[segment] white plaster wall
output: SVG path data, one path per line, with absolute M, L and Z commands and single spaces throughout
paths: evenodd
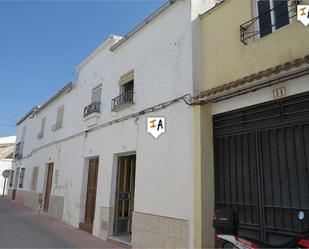
M 87 181 L 87 161 L 89 157 L 100 156 L 94 235 L 98 236 L 100 207 L 114 207 L 116 168 L 115 158 L 120 154 L 133 152 L 137 154 L 136 176 L 135 211 L 151 214 L 188 220 L 190 224 L 190 239 L 193 246 L 193 120 L 192 109 L 182 102 L 170 106 L 160 111 L 141 117 L 137 120 L 132 119 L 85 134 L 79 134 L 89 129 L 83 119 L 83 108 L 91 103 L 91 89 L 102 83 L 102 105 L 99 123 L 104 123 L 181 96 L 185 94 L 192 94 L 192 58 L 190 13 L 190 1 L 178 1 L 112 53 L 108 48 L 118 39 L 112 40 L 87 63 L 79 69 L 79 79 L 72 91 L 58 98 L 31 118 L 23 122 L 18 128 L 17 137 L 19 142 L 23 125 L 27 126 L 23 155 L 30 156 L 14 163 L 14 167 L 26 167 L 24 189 L 30 191 L 32 167 L 40 166 L 37 192 L 44 193 L 46 174 L 46 165 L 50 162 L 54 162 L 54 177 L 51 195 L 65 196 L 63 220 L 76 227 L 83 220 L 85 199 L 85 181 Z M 135 104 L 119 112 L 111 112 L 111 99 L 119 95 L 119 87 L 118 82 L 121 76 L 134 68 L 135 71 L 134 96 Z M 146 133 L 146 116 L 165 116 L 167 128 L 166 133 L 156 140 Z M 56 119 L 57 107 L 65 105 L 63 128 L 52 133 L 52 127 Z M 43 117 L 47 117 L 43 139 L 37 139 Z M 57 183 L 55 178 L 56 170 L 58 171 Z
M 4 185 L 5 180 L 3 176 L 2 177 L 2 172 L 5 170 L 9 169 L 10 170 L 12 166 L 12 160 L 10 159 L 0 159 L 0 194 L 2 197 Z M 6 182 L 5 191 L 4 193 L 6 196 L 8 187 L 9 181 L 9 177 Z

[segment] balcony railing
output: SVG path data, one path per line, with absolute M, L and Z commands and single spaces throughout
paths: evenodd
M 86 117 L 93 113 L 100 113 L 100 111 L 101 103 L 99 102 L 94 102 L 89 105 L 85 107 L 84 106 L 84 111 L 83 116 Z
M 126 91 L 122 94 L 112 99 L 112 111 L 116 111 L 128 105 L 129 104 L 133 104 L 133 94 L 134 96 L 133 90 L 130 90 Z
M 62 128 L 63 126 L 63 124 L 61 123 L 57 123 L 52 126 L 52 131 L 55 131 Z
M 44 134 L 45 133 L 41 132 L 37 134 L 37 139 L 42 139 L 44 135 Z
M 286 3 L 281 4 L 246 22 L 240 25 L 240 38 L 241 42 L 247 45 L 247 41 L 252 38 L 256 38 L 272 33 L 273 29 L 277 29 L 278 27 L 282 27 L 287 25 L 293 17 L 294 18 L 297 14 L 297 5 L 303 1 L 301 0 L 287 0 L 287 13 L 282 13 L 284 8 L 286 8 Z M 268 20 L 270 25 L 262 24 L 261 19 Z M 279 22 L 283 22 L 287 21 L 287 24 L 280 23 Z M 278 21 L 273 20 L 271 19 L 275 19 Z M 276 16 L 276 18 L 273 17 Z
M 22 158 L 23 142 L 20 142 L 16 144 L 15 148 L 14 159 L 20 159 Z

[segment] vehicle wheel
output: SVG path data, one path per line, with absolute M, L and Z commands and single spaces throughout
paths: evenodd
M 223 243 L 221 248 L 224 249 L 224 248 L 229 249 L 237 249 L 237 247 L 233 245 L 233 244 L 229 242 L 224 242 L 226 243 Z

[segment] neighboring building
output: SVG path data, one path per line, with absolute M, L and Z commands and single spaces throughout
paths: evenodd
M 111 36 L 83 62 L 77 68 L 79 82 L 70 82 L 54 96 L 40 107 L 36 106 L 17 123 L 17 140 L 14 164 L 14 179 L 11 190 L 13 198 L 23 200 L 25 205 L 35 210 L 46 212 L 53 217 L 90 232 L 103 239 L 108 238 L 130 242 L 137 247 L 155 247 L 160 248 L 195 247 L 194 206 L 194 168 L 192 167 L 194 159 L 193 137 L 194 119 L 193 108 L 187 103 L 194 90 L 193 55 L 196 48 L 192 41 L 192 36 L 199 28 L 191 24 L 200 12 L 212 4 L 212 1 L 169 1 L 137 27 L 124 37 Z M 166 132 L 156 139 L 147 132 L 147 117 L 166 117 Z
M 227 0 L 201 15 L 200 20 L 202 33 L 200 67 L 198 76 L 201 80 L 200 93 L 194 97 L 195 109 L 195 177 L 195 213 L 196 227 L 200 229 L 200 241 L 204 248 L 213 244 L 211 218 L 215 208 L 230 208 L 238 212 L 240 223 L 240 233 L 274 243 L 283 242 L 293 236 L 298 235 L 304 230 L 297 217 L 297 212 L 301 210 L 308 211 L 309 205 L 308 190 L 309 154 L 309 28 L 296 20 L 296 1 L 249 1 Z M 302 4 L 309 4 L 307 0 Z
M 6 170 L 11 170 L 13 158 L 14 149 L 16 137 L 14 136 L 10 136 L 8 137 L 1 137 L 0 140 L 0 195 L 5 194 L 6 196 L 10 179 L 7 179 L 7 181 L 5 181 L 5 179 L 2 175 L 3 171 Z M 5 183 L 6 182 L 6 185 L 4 185 Z

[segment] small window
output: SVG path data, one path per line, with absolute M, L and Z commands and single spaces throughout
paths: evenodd
M 21 141 L 24 142 L 26 134 L 27 127 L 25 125 L 22 130 L 22 132 Z
M 121 77 L 119 82 L 120 88 L 120 95 L 112 99 L 112 111 L 118 111 L 132 104 L 134 104 L 133 98 L 134 94 L 134 70 L 131 70 L 131 71 Z
M 24 177 L 25 173 L 25 168 L 21 168 L 19 180 L 19 188 L 23 188 Z
M 33 167 L 32 174 L 31 185 L 31 189 L 32 191 L 36 191 L 37 189 L 37 184 L 39 171 L 39 167 Z
M 40 131 L 38 135 L 37 136 L 38 139 L 40 139 L 44 137 L 44 132 L 45 128 L 46 118 L 44 118 L 46 117 L 42 118 L 41 123 Z
M 11 170 L 10 178 L 9 187 L 13 187 L 14 174 L 14 170 Z
M 259 23 L 260 37 L 263 37 L 271 33 L 280 28 L 289 24 L 290 23 L 289 18 L 290 20 L 289 11 L 289 0 L 257 0 L 257 8 L 259 19 Z
M 58 108 L 57 111 L 56 123 L 57 124 L 53 125 L 52 130 L 54 131 L 59 129 L 63 127 L 63 123 L 64 111 L 64 106 L 62 106 Z
M 100 85 L 92 89 L 92 98 L 91 103 L 96 103 L 94 102 L 101 103 L 102 91 L 102 84 L 100 84 Z

